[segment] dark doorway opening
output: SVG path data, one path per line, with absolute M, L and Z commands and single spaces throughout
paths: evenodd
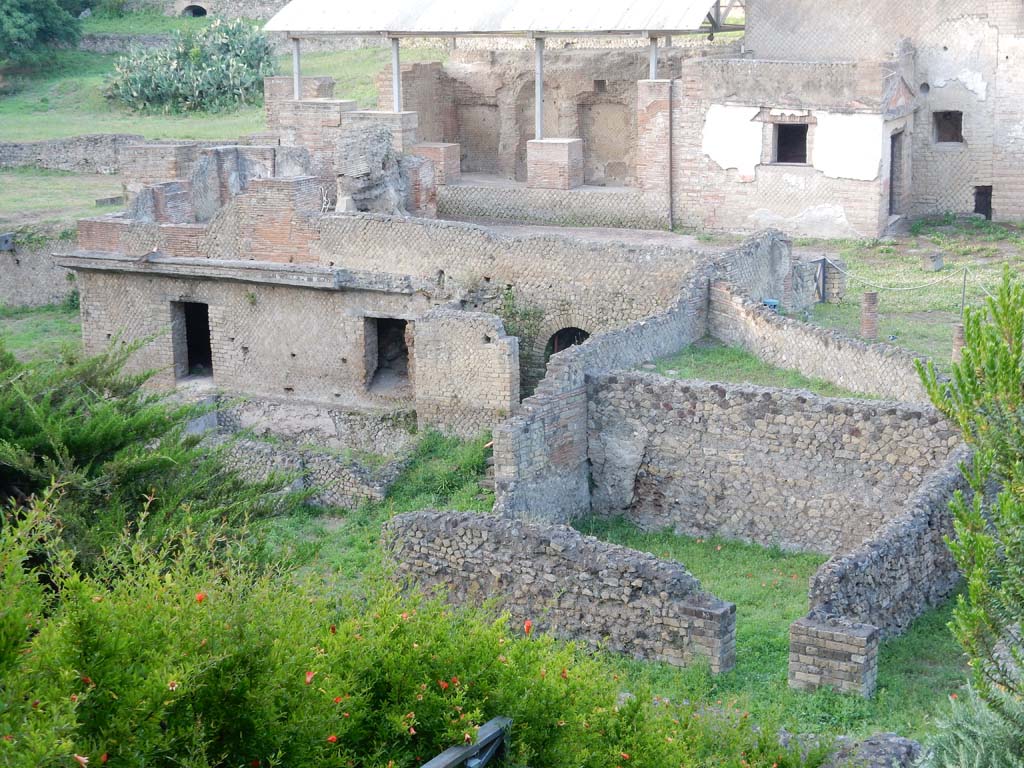
M 213 373 L 211 336 L 210 332 L 209 309 L 208 304 L 193 302 L 177 302 L 172 305 L 173 319 L 173 337 L 172 341 L 175 351 L 175 368 L 177 377 L 194 376 L 210 377 Z
M 974 208 L 974 213 L 983 215 L 987 220 L 991 220 L 993 215 L 992 206 L 992 200 L 993 186 L 976 186 L 974 196 L 975 203 Z
M 806 164 L 808 155 L 807 149 L 808 137 L 808 124 L 777 124 L 776 129 L 776 163 Z
M 382 390 L 403 386 L 409 382 L 409 350 L 407 338 L 408 324 L 406 320 L 390 318 L 366 318 L 366 354 L 367 380 L 370 386 L 376 390 Z
M 889 215 L 899 214 L 902 208 L 903 150 L 904 133 L 901 131 L 891 136 L 890 157 L 890 179 L 889 202 Z
M 204 7 L 197 5 L 189 5 L 184 8 L 181 15 L 184 17 L 203 17 L 207 16 L 207 11 Z
M 584 330 L 574 327 L 568 327 L 560 330 L 551 336 L 547 343 L 545 351 L 545 363 L 549 360 L 551 356 L 572 346 L 581 344 L 589 338 L 590 334 Z

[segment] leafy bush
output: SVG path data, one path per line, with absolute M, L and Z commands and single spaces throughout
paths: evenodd
M 1020 630 L 1024 622 L 1024 283 L 1006 267 L 998 294 L 988 300 L 985 310 L 968 310 L 965 321 L 965 345 L 961 362 L 954 365 L 950 382 L 939 380 L 932 365 L 920 372 L 934 405 L 959 428 L 975 450 L 973 465 L 966 474 L 974 494 L 971 502 L 958 493 L 951 505 L 955 520 L 956 538 L 949 541 L 950 548 L 967 581 L 967 594 L 960 597 L 954 614 L 953 631 L 970 657 L 974 683 L 981 697 L 1019 733 L 1024 733 L 1024 643 Z M 1003 488 L 994 499 L 987 493 L 993 484 Z
M 80 26 L 77 16 L 81 9 L 79 0 L 0 0 L 0 70 L 10 66 L 34 65 L 40 63 L 50 48 L 56 45 L 73 45 L 79 40 Z
M 219 20 L 197 31 L 176 32 L 172 46 L 151 51 L 137 50 L 119 59 L 115 66 L 115 74 L 106 91 L 107 96 L 135 110 L 173 112 L 218 111 L 261 102 L 264 77 L 274 74 L 275 68 L 271 43 L 265 34 L 250 23 L 240 20 L 225 22 Z
M 201 411 L 196 407 L 169 404 L 163 396 L 141 388 L 149 375 L 126 375 L 122 368 L 135 347 L 121 344 L 98 356 L 79 359 L 70 353 L 62 359 L 19 364 L 0 344 L 0 498 L 24 500 L 54 484 L 60 488 L 59 515 L 65 539 L 75 548 L 83 562 L 91 559 L 127 526 L 143 525 L 150 534 L 177 530 L 188 524 L 202 526 L 212 522 L 237 521 L 299 500 L 298 496 L 271 496 L 283 483 L 247 484 L 225 467 L 219 453 L 199 444 L 199 437 L 186 435 L 186 423 Z M 149 497 L 145 517 L 139 517 L 139 499 Z
M 1024 736 L 1000 718 L 971 690 L 963 700 L 951 700 L 951 710 L 949 716 L 938 723 L 933 737 L 928 741 L 928 752 L 920 768 L 1024 768 Z
M 297 582 L 287 574 L 258 571 L 228 549 L 211 565 L 209 545 L 185 534 L 168 542 L 155 559 L 141 539 L 125 539 L 91 576 L 78 573 L 55 551 L 49 559 L 62 565 L 51 574 L 61 601 L 33 628 L 17 625 L 25 609 L 14 610 L 16 648 L 5 654 L 11 669 L 0 681 L 0 764 L 9 766 L 72 765 L 74 755 L 115 766 L 359 766 L 413 768 L 449 746 L 473 738 L 476 726 L 500 714 L 514 718 L 511 764 L 547 767 L 792 766 L 803 764 L 797 755 L 779 748 L 773 729 L 756 730 L 745 716 L 656 702 L 649 691 L 636 689 L 626 697 L 603 657 L 542 636 L 532 636 L 485 611 L 454 611 L 440 601 L 405 595 L 384 583 L 357 597 L 335 600 L 317 583 Z M 43 500 L 0 536 L 0 563 L 16 563 L 48 536 L 49 502 Z M 29 612 L 39 617 L 42 606 L 32 575 L 8 566 L 0 571 L 0 591 L 22 595 Z

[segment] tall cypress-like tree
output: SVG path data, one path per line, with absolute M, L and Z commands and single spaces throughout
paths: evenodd
M 1024 519 L 1024 281 L 1007 267 L 997 294 L 989 299 L 983 309 L 968 310 L 965 319 L 965 344 L 961 362 L 954 364 L 949 381 L 939 379 L 932 363 L 918 368 L 933 404 L 953 423 L 959 426 L 967 442 L 975 449 L 973 465 L 963 469 L 974 493 L 970 500 L 959 494 L 951 504 L 956 535 L 947 542 L 966 578 L 967 590 L 958 600 L 951 628 L 969 656 L 975 686 L 985 701 L 1020 734 L 1024 734 Z

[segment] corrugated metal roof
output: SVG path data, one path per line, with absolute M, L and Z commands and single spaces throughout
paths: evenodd
M 292 0 L 265 25 L 266 31 L 314 34 L 417 36 L 519 35 L 535 33 L 555 33 L 579 35 L 673 33 L 698 29 L 715 3 L 711 0 L 502 0 L 498 2 L 483 0 L 369 0 L 362 2 L 347 0 Z

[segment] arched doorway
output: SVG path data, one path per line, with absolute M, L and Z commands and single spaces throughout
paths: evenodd
M 183 10 L 181 14 L 184 17 L 203 17 L 207 16 L 207 9 L 200 5 L 193 4 L 191 5 L 187 5 Z
M 581 344 L 589 338 L 590 334 L 584 330 L 574 327 L 567 327 L 558 331 L 551 336 L 548 341 L 545 350 L 545 363 L 549 360 L 551 356 L 569 347 Z

